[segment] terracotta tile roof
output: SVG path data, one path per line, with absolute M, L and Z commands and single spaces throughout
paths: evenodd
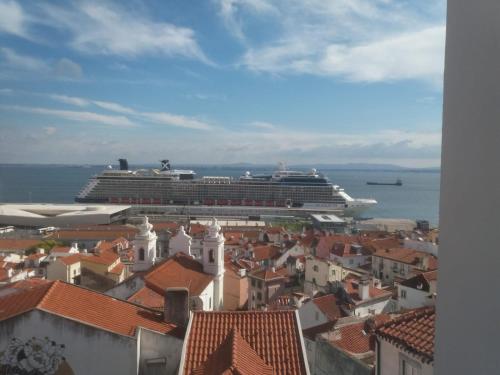
M 347 277 L 344 281 L 344 288 L 351 298 L 355 303 L 362 302 L 359 294 L 359 279 L 354 277 Z M 369 296 L 371 299 L 380 298 L 384 297 L 389 298 L 392 296 L 392 292 L 382 289 L 376 288 L 370 284 L 369 287 Z
M 125 267 L 123 263 L 120 262 L 114 267 L 110 270 L 109 269 L 109 273 L 115 274 L 117 275 L 121 275 L 123 272 Z
M 335 334 L 330 336 L 330 342 L 334 345 L 347 352 L 353 354 L 363 354 L 374 350 L 373 330 L 392 319 L 388 314 L 380 314 L 363 322 L 345 325 L 335 330 Z
M 435 318 L 435 307 L 428 307 L 415 310 L 405 314 L 381 326 L 376 332 L 378 336 L 420 357 L 424 362 L 431 363 L 434 359 Z
M 182 286 L 188 288 L 190 296 L 195 296 L 200 295 L 214 278 L 214 276 L 203 272 L 203 267 L 201 263 L 194 259 L 183 253 L 177 253 L 146 274 L 144 278 L 147 286 L 159 293 L 163 293 L 168 287 L 178 287 Z
M 250 272 L 249 276 L 261 279 L 265 281 L 268 281 L 276 279 L 284 279 L 288 277 L 287 269 L 284 267 L 280 267 L 282 268 L 277 268 L 273 270 L 272 268 L 264 268 L 256 270 Z
M 376 256 L 407 264 L 418 266 L 420 265 L 425 257 L 427 257 L 429 262 L 428 269 L 431 270 L 437 270 L 437 258 L 434 256 L 424 252 L 412 249 L 410 249 L 399 247 L 391 248 L 379 249 L 372 255 Z
M 56 246 L 51 249 L 51 253 L 55 252 L 60 253 L 68 253 L 71 249 L 71 247 L 67 246 Z
M 67 230 L 61 230 L 54 232 L 48 237 L 49 239 L 74 240 L 113 240 L 120 237 L 123 237 L 127 239 L 133 239 L 138 231 L 138 229 L 134 227 L 122 226 L 116 226 L 110 227 L 104 226 L 100 228 L 93 227 L 88 229 L 84 228 L 71 229 Z
M 139 290 L 127 299 L 128 301 L 147 307 L 155 309 L 163 310 L 164 306 L 164 296 L 149 288 L 146 286 Z
M 40 240 L 18 239 L 0 239 L 0 251 L 4 250 L 17 251 L 24 251 L 30 248 L 39 244 Z
M 327 318 L 331 321 L 335 321 L 340 318 L 345 316 L 339 305 L 339 302 L 333 294 L 328 294 L 323 296 L 314 298 L 311 300 Z
M 217 374 L 258 375 L 274 375 L 273 367 L 268 365 L 255 351 L 241 335 L 236 327 L 231 329 L 226 338 L 215 351 L 208 356 L 207 360 L 198 367 L 192 371 L 192 374 L 199 375 Z
M 261 246 L 254 246 L 252 250 L 253 250 L 253 260 L 258 261 L 260 261 L 272 259 L 279 257 L 281 255 L 280 251 L 280 247 L 273 245 L 263 245 Z
M 55 281 L 0 298 L 0 322 L 34 309 L 39 310 L 96 327 L 125 336 L 135 336 L 138 327 L 143 327 L 161 333 L 169 333 L 175 329 L 175 325 L 163 321 L 156 312 L 97 292 L 60 281 Z
M 58 260 L 60 260 L 63 264 L 67 265 L 71 265 L 81 261 L 81 255 L 79 254 L 75 254 L 65 257 L 59 257 Z
M 265 230 L 268 234 L 279 234 L 283 232 L 283 228 L 280 226 L 276 226 L 278 227 L 266 227 Z
M 204 225 L 196 223 L 192 224 L 191 224 L 189 228 L 189 235 L 194 236 L 199 236 L 204 234 L 206 229 Z
M 234 358 L 241 362 L 238 368 L 239 374 L 243 375 L 256 373 L 248 366 L 253 361 L 255 371 L 261 370 L 265 374 L 269 373 L 266 365 L 272 367 L 273 373 L 277 375 L 286 374 L 306 374 L 306 366 L 295 312 L 287 311 L 256 312 L 194 312 L 192 319 L 189 337 L 187 337 L 184 374 L 195 374 L 203 368 L 203 364 L 214 360 L 210 359 L 211 355 L 219 350 L 217 357 L 225 366 L 229 361 L 230 355 L 222 356 L 223 351 L 229 349 L 228 341 L 236 342 L 240 349 Z M 205 367 L 209 371 L 201 373 L 221 374 L 223 372 L 216 372 L 216 367 L 212 363 L 210 367 Z M 231 338 L 230 332 L 236 329 L 241 338 Z M 257 360 L 256 356 L 262 360 Z
M 105 265 L 109 266 L 116 262 L 119 258 L 120 258 L 118 254 L 113 251 L 109 250 L 105 251 L 102 251 L 98 253 L 88 253 L 85 255 L 81 254 L 81 260 L 84 264 L 86 262 Z

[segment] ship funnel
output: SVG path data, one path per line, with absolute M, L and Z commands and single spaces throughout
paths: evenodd
M 169 171 L 171 169 L 170 165 L 169 160 L 161 160 L 161 171 Z
M 118 159 L 120 166 L 120 170 L 124 170 L 128 171 L 129 169 L 127 159 Z

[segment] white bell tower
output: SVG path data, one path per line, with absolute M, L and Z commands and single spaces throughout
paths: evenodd
M 154 265 L 156 258 L 156 248 L 157 236 L 153 230 L 153 225 L 149 223 L 147 216 L 144 216 L 140 225 L 138 226 L 139 232 L 136 236 L 133 242 L 134 258 L 133 272 L 144 271 Z
M 202 255 L 203 267 L 204 272 L 215 275 L 214 282 L 213 310 L 221 310 L 223 306 L 223 287 L 224 265 L 224 244 L 225 240 L 223 234 L 219 232 L 221 228 L 218 224 L 217 221 L 214 217 L 208 228 L 208 232 L 205 236 L 203 242 L 203 251 Z

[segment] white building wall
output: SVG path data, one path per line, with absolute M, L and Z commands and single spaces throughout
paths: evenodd
M 203 307 L 202 306 L 203 311 L 213 311 L 214 309 L 214 282 L 210 282 L 203 292 L 199 295 L 199 299 L 202 301 Z
M 285 264 L 289 256 L 299 256 L 304 255 L 304 249 L 299 246 L 295 246 L 290 249 L 284 252 L 275 262 L 275 267 L 280 267 Z
M 370 259 L 371 259 L 371 255 L 367 256 L 363 255 L 350 256 L 346 257 L 342 257 L 332 254 L 330 254 L 330 259 L 337 262 L 341 263 L 343 267 L 358 267 L 363 265 L 369 263 Z
M 381 367 L 379 374 L 384 375 L 399 375 L 403 374 L 400 370 L 401 362 L 401 358 L 409 358 L 420 365 L 420 371 L 419 375 L 433 375 L 434 371 L 433 365 L 422 363 L 419 358 L 407 352 L 399 350 L 398 348 L 386 340 L 379 338 L 378 342 L 380 346 L 379 356 L 377 359 L 377 367 Z
M 328 320 L 318 307 L 311 301 L 309 301 L 301 306 L 298 310 L 300 322 L 302 329 L 306 329 L 320 325 L 328 322 Z
M 159 373 L 166 374 L 176 374 L 180 362 L 183 340 L 167 335 L 161 335 L 153 331 L 141 327 L 140 332 L 140 355 L 139 368 L 140 374 L 155 374 Z M 159 362 L 165 360 L 164 366 L 161 366 L 163 371 L 154 372 L 153 369 L 158 369 L 159 364 L 153 364 L 150 362 Z
M 64 354 L 66 361 L 75 374 L 93 374 L 97 375 L 114 374 L 137 374 L 137 341 L 133 338 L 114 334 L 36 310 L 27 313 L 0 323 L 0 352 L 4 351 L 10 340 L 14 337 L 26 341 L 33 337 L 42 339 L 47 337 L 58 345 L 65 345 Z
M 403 247 L 407 248 L 425 252 L 429 254 L 431 254 L 437 257 L 438 255 L 438 245 L 434 243 L 427 241 L 419 241 L 410 239 L 406 239 L 405 238 Z
M 432 297 L 432 293 L 408 287 L 402 285 L 398 285 L 398 308 L 412 309 L 426 306 L 430 306 L 435 304 L 434 298 L 428 298 Z M 401 292 L 403 289 L 406 293 L 406 297 L 403 299 Z
M 382 313 L 386 308 L 390 301 L 390 297 L 388 299 L 370 304 L 365 305 L 357 307 L 354 310 L 353 315 L 360 317 L 364 317 L 370 315 L 374 315 Z M 370 312 L 373 311 L 374 309 L 374 312 Z

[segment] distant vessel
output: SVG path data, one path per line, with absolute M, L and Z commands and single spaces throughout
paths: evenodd
M 402 186 L 402 181 L 399 177 L 396 181 L 396 182 L 391 183 L 389 182 L 372 182 L 368 181 L 367 184 L 368 185 L 383 185 L 398 186 Z
M 100 174 L 92 177 L 76 198 L 76 202 L 89 203 L 103 203 L 157 205 L 185 205 L 230 206 L 295 207 L 313 210 L 328 209 L 343 211 L 346 216 L 358 217 L 360 213 L 378 203 L 372 199 L 356 199 L 349 196 L 342 188 L 329 182 L 327 178 L 313 169 L 309 172 L 291 171 L 283 165 L 272 174 L 256 175 L 247 172 L 238 179 L 218 176 L 205 176 L 201 178 L 195 178 L 195 172 L 191 170 L 182 170 L 172 169 L 168 160 L 162 160 L 161 169 L 148 169 L 130 170 L 126 159 L 120 159 L 120 170 L 108 168 Z

